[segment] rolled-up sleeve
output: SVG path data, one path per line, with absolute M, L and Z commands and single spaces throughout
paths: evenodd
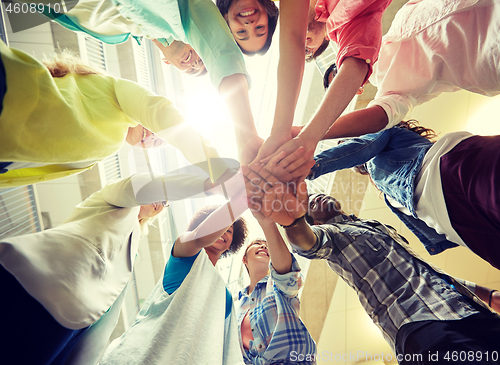
M 382 96 L 377 98 L 373 100 L 368 104 L 367 108 L 374 106 L 378 106 L 382 108 L 386 113 L 388 118 L 388 122 L 384 129 L 388 129 L 396 125 L 403 120 L 418 102 L 416 98 L 409 94 L 392 94 L 390 95 Z
M 303 278 L 301 273 L 301 269 L 298 263 L 292 254 L 292 267 L 290 272 L 283 274 L 278 274 L 270 262 L 270 269 L 271 277 L 274 283 L 274 287 L 287 297 L 293 297 L 297 295 L 299 290 L 302 286 L 303 282 Z
M 338 231 L 338 228 L 332 225 L 320 225 L 316 226 L 312 226 L 311 228 L 313 232 L 317 237 L 315 245 L 311 249 L 307 250 L 303 250 L 293 245 L 294 252 L 301 256 L 312 260 L 315 259 L 326 259 L 328 260 L 333 253 L 334 247 L 334 243 L 331 237 L 334 237 L 335 231 Z
M 112 182 L 104 187 L 101 191 L 102 196 L 105 201 L 110 204 L 121 207 L 131 207 L 143 205 L 166 200 L 171 201 L 191 197 L 204 191 L 204 182 L 209 176 L 199 168 L 199 174 L 169 174 L 153 177 L 149 174 L 136 174 L 124 179 Z
M 352 21 L 345 24 L 330 34 L 330 38 L 338 44 L 339 48 L 336 60 L 336 64 L 340 67 L 346 58 L 352 57 L 364 60 L 368 64 L 369 69 L 363 82 L 363 86 L 367 82 L 373 71 L 373 65 L 377 60 L 381 45 L 382 33 L 381 17 L 382 13 L 378 14 L 357 18 Z
M 372 73 L 373 69 L 373 64 L 377 61 L 382 39 L 382 18 L 384 11 L 392 0 L 350 0 L 330 1 L 326 0 L 322 3 L 319 1 L 316 7 L 317 11 L 317 17 L 318 21 L 326 21 L 327 25 L 327 31 L 330 39 L 338 44 L 339 48 L 336 61 L 338 67 L 340 68 L 344 60 L 348 57 L 358 58 L 366 61 L 369 69 L 363 82 L 364 85 Z M 318 11 L 320 7 L 327 10 L 323 10 L 324 15 Z M 324 18 L 328 15 L 328 19 Z

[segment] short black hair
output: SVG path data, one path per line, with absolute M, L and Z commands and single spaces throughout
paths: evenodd
M 313 61 L 314 60 L 318 57 L 325 51 L 329 44 L 330 40 L 327 38 L 325 38 L 322 43 L 314 53 L 308 59 L 306 56 L 306 61 L 309 62 Z
M 273 1 L 269 0 L 258 0 L 260 4 L 264 7 L 268 16 L 268 32 L 266 42 L 260 50 L 256 52 L 250 52 L 245 50 L 237 43 L 243 54 L 250 56 L 257 54 L 262 55 L 266 54 L 270 47 L 272 40 L 272 38 L 275 32 L 278 20 L 279 14 L 279 10 Z M 216 5 L 223 16 L 227 14 L 231 5 L 234 0 L 216 0 Z
M 327 69 L 323 77 L 323 84 L 325 91 L 329 88 L 329 83 L 328 78 L 329 80 L 329 75 L 332 74 L 332 80 L 334 79 L 338 72 L 337 68 L 336 63 L 332 63 Z
M 224 251 L 220 257 L 226 257 L 237 252 L 243 245 L 245 241 L 248 234 L 248 229 L 245 220 L 242 218 L 238 218 L 233 224 L 233 237 L 232 242 L 228 250 Z M 191 231 L 198 227 L 210 214 L 220 207 L 220 205 L 209 205 L 199 209 L 194 215 L 189 224 L 187 230 Z

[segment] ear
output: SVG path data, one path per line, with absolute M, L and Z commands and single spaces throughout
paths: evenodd
M 243 264 L 247 265 L 248 263 L 246 255 L 244 256 L 243 256 L 242 260 Z

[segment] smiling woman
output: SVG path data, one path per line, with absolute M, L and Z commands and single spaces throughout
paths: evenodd
M 270 46 L 274 32 L 276 28 L 279 12 L 273 1 L 269 0 L 217 0 L 216 4 L 227 23 L 237 43 L 244 54 L 251 55 L 257 54 L 262 55 L 266 53 Z

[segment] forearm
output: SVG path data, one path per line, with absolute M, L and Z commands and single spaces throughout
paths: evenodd
M 317 238 L 311 228 L 305 220 L 306 219 L 301 219 L 295 227 L 285 229 L 286 234 L 288 239 L 291 244 L 304 251 L 310 250 L 316 243 Z
M 315 143 L 322 139 L 325 134 L 345 109 L 356 93 L 360 86 L 361 86 L 368 71 L 368 67 L 365 61 L 357 58 L 349 57 L 342 64 L 338 73 L 327 92 L 318 110 L 312 119 L 299 135 L 301 139 Z
M 271 135 L 281 135 L 286 134 L 289 140 L 291 137 L 290 132 L 293 121 L 295 108 L 299 95 L 304 71 L 305 55 L 305 46 L 308 16 L 309 1 L 302 0 L 300 1 L 282 1 L 280 4 L 280 37 L 279 41 L 280 51 L 280 56 L 277 74 L 278 78 L 277 99 L 273 125 Z
M 226 231 L 228 227 L 232 225 L 234 221 L 240 217 L 248 207 L 246 197 L 245 191 L 243 190 L 231 198 L 230 202 L 218 208 L 205 219 L 197 228 L 192 231 L 181 234 L 178 239 L 184 246 L 188 246 L 194 250 L 194 254 L 202 248 L 209 246 L 213 243 Z
M 261 226 L 265 235 L 270 256 L 271 262 L 274 268 L 278 274 L 285 274 L 291 271 L 292 263 L 292 258 L 291 254 L 282 237 L 276 225 L 273 221 L 267 220 L 260 220 L 259 223 Z
M 322 139 L 333 139 L 347 137 L 354 137 L 377 132 L 385 128 L 388 122 L 388 118 L 384 110 L 378 106 L 368 108 L 354 111 L 338 118 L 323 137 Z
M 235 132 L 236 140 L 239 147 L 243 145 L 248 138 L 252 136 L 257 136 L 257 132 L 255 127 L 248 94 L 248 83 L 245 75 L 241 74 L 234 74 L 223 79 L 220 85 L 219 90 L 220 95 L 223 97 L 233 120 Z

